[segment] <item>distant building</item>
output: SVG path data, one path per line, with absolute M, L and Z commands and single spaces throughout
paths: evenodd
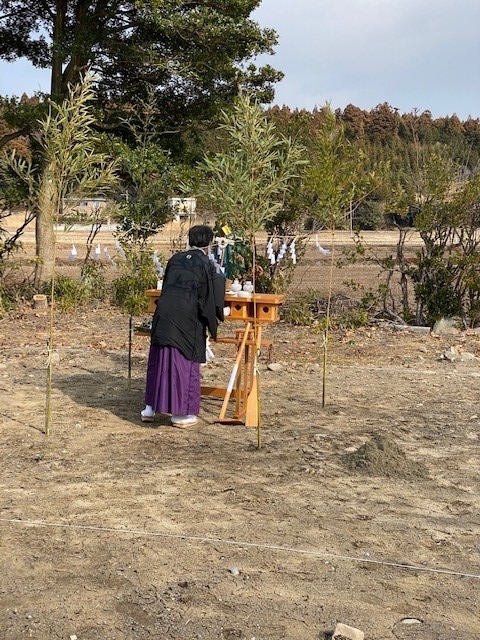
M 107 200 L 103 197 L 90 197 L 92 198 L 76 199 L 65 199 L 63 202 L 63 213 L 66 215 L 76 214 L 80 217 L 86 216 L 90 216 L 93 214 L 97 214 L 107 206 Z
M 185 198 L 173 197 L 167 200 L 167 205 L 174 210 L 174 218 L 176 221 L 180 221 L 181 217 L 190 217 L 195 219 L 196 215 L 196 198 L 192 197 Z

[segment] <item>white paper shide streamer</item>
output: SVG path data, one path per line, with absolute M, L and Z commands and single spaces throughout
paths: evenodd
M 164 268 L 158 256 L 158 250 L 153 251 L 153 262 L 159 278 L 160 280 L 163 276 L 164 272 Z
M 126 261 L 126 255 L 121 245 L 118 241 L 116 241 L 115 246 L 115 248 L 119 257 L 122 261 Z
M 284 257 L 287 251 L 287 244 L 285 240 L 284 240 L 280 248 L 279 252 L 277 256 L 277 263 L 281 261 Z
M 266 252 L 267 258 L 270 262 L 270 264 L 274 265 L 276 261 L 276 258 L 275 253 L 273 249 L 273 240 L 274 239 L 270 238 L 267 243 Z
M 326 256 L 330 255 L 330 250 L 322 247 L 318 239 L 318 234 L 315 239 L 315 244 L 321 255 Z
M 294 265 L 297 263 L 296 250 L 295 246 L 296 238 L 292 239 L 289 245 L 287 239 L 280 237 L 278 238 L 270 237 L 267 243 L 266 250 L 266 255 L 271 265 L 278 263 L 287 256 L 287 252 Z M 282 239 L 278 253 L 275 253 L 274 246 L 274 239 L 278 244 Z
M 106 262 L 112 266 L 115 270 L 117 268 L 117 264 L 116 263 L 111 256 L 109 252 L 107 247 L 104 247 L 103 254 Z
M 291 243 L 289 248 L 290 254 L 291 259 L 294 265 L 295 265 L 297 261 L 296 258 L 295 243 L 295 239 L 293 239 Z

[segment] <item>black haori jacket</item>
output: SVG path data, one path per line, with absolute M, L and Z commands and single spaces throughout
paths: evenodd
M 153 318 L 150 344 L 160 346 L 172 346 L 178 349 L 187 360 L 203 363 L 206 359 L 206 341 L 207 329 L 212 338 L 216 339 L 218 321 L 224 321 L 225 277 L 217 272 L 213 263 L 199 248 L 177 253 L 168 261 L 164 276 L 162 291 Z

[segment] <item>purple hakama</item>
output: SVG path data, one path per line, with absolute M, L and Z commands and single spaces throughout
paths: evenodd
M 145 404 L 151 406 L 156 413 L 180 415 L 198 415 L 200 410 L 201 391 L 200 372 L 200 363 L 185 359 L 181 352 L 174 347 L 151 345 L 148 358 L 146 382 Z

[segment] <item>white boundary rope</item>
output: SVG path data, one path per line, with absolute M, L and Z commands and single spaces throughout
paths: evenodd
M 0 518 L 0 522 L 33 526 L 80 530 L 107 533 L 123 534 L 181 540 L 201 543 L 216 544 L 220 543 L 232 546 L 244 547 L 306 555 L 314 557 L 322 557 L 359 563 L 367 563 L 401 569 L 468 578 L 480 579 L 480 574 L 476 574 L 444 569 L 436 569 L 431 567 L 411 565 L 404 563 L 376 560 L 366 557 L 357 557 L 318 551 L 313 551 L 278 545 L 271 545 L 264 543 L 244 542 L 219 538 L 215 538 L 182 534 L 171 534 L 167 533 L 84 525 L 77 525 L 65 523 L 50 523 L 42 521 L 15 519 Z

